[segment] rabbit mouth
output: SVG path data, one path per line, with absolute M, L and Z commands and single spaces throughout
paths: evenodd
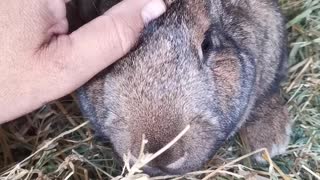
M 180 174 L 181 169 L 180 168 L 184 166 L 185 162 L 187 161 L 188 153 L 184 153 L 184 155 L 180 158 L 172 163 L 165 166 L 159 166 L 155 165 L 155 166 L 147 164 L 142 167 L 143 171 L 144 171 L 150 175 L 154 176 L 159 175 L 166 175 L 171 174 L 173 175 Z M 135 156 L 131 155 L 130 164 L 132 165 L 138 162 L 139 161 Z
M 177 167 L 182 167 L 185 162 L 187 159 L 186 157 L 188 156 L 188 153 L 185 153 L 184 156 L 183 156 L 174 162 L 166 166 L 166 168 L 173 169 L 177 169 Z

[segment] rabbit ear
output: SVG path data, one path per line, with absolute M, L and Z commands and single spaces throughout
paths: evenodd
M 254 86 L 256 79 L 256 71 L 255 60 L 248 50 L 239 48 L 236 43 L 226 39 L 223 44 L 216 40 L 212 40 L 211 44 L 203 45 L 202 49 L 206 48 L 204 52 L 204 59 L 211 70 L 215 89 L 215 95 L 217 99 L 216 109 L 218 110 L 222 118 L 221 121 L 225 122 L 224 127 L 228 127 L 229 131 L 233 131 L 232 127 L 236 127 L 240 120 L 239 117 L 243 117 L 243 113 L 247 112 L 247 108 L 250 103 L 250 100 L 255 91 Z
M 216 97 L 219 103 L 219 107 L 221 108 L 222 112 L 227 113 L 228 110 L 229 112 L 230 107 L 237 96 L 239 96 L 241 87 L 241 65 L 240 60 L 236 57 L 227 55 L 220 53 L 214 53 L 208 58 L 212 58 L 214 62 L 212 63 L 211 64 L 211 68 L 213 72 L 214 84 L 214 85 L 216 92 L 217 97 Z

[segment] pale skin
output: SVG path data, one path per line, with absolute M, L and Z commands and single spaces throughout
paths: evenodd
M 14 119 L 24 115 L 40 107 L 49 102 L 64 96 L 74 91 L 102 70 L 123 56 L 129 51 L 136 41 L 142 29 L 149 21 L 158 17 L 165 11 L 165 5 L 162 0 L 125 0 L 118 4 L 101 16 L 97 18 L 70 34 L 67 34 L 68 28 L 68 23 L 66 17 L 66 0 L 11 0 L 9 1 L 0 1 L 0 124 Z

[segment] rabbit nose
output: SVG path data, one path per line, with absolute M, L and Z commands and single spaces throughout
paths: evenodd
M 186 162 L 188 158 L 188 153 L 184 152 L 181 152 L 177 153 L 177 150 L 167 150 L 169 151 L 163 153 L 143 167 L 143 171 L 149 174 L 154 175 L 161 175 L 176 174 L 180 172 L 181 167 L 183 167 Z M 132 158 L 132 162 L 133 164 L 137 162 L 138 160 L 137 158 L 133 156 Z
M 144 171 L 151 174 L 156 175 L 161 175 L 176 174 L 180 172 L 181 167 L 183 167 L 186 162 L 187 158 L 187 154 L 186 152 L 183 156 L 176 160 L 172 161 L 165 161 L 165 163 L 158 159 L 158 161 L 153 161 L 144 167 Z
M 187 158 L 187 153 L 185 153 L 184 156 L 175 161 L 170 164 L 166 166 L 166 169 L 176 169 L 182 166 L 183 166 L 183 165 L 186 161 L 187 160 L 186 156 Z

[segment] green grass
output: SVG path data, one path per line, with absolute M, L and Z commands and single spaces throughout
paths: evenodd
M 239 136 L 229 141 L 220 150 L 211 162 L 204 168 L 205 172 L 197 172 L 184 177 L 176 177 L 176 179 L 200 179 L 211 173 L 220 166 L 213 179 L 281 179 L 285 177 L 289 179 L 317 179 L 320 175 L 320 0 L 281 0 L 281 6 L 288 20 L 287 26 L 290 50 L 289 63 L 290 67 L 288 79 L 283 86 L 284 94 L 287 99 L 291 118 L 295 121 L 290 145 L 285 154 L 272 159 L 273 166 L 268 165 L 262 166 L 253 165 L 246 159 L 240 161 L 242 145 Z M 120 162 L 116 161 L 109 144 L 96 140 L 89 125 L 87 125 L 81 116 L 76 104 L 71 97 L 66 97 L 15 121 L 0 126 L 0 180 L 5 179 L 64 179 L 68 177 L 75 180 L 98 179 L 107 179 L 109 175 L 114 177 L 121 174 L 122 168 Z

